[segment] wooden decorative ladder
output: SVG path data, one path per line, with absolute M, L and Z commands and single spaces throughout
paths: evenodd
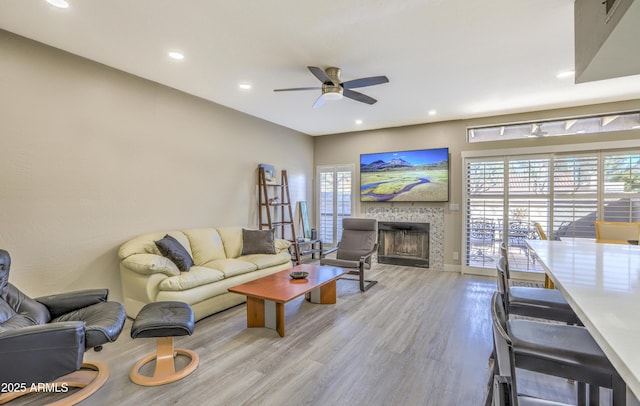
M 287 174 L 286 170 L 281 170 L 281 182 L 278 184 L 267 183 L 264 168 L 259 166 L 259 203 L 258 212 L 260 229 L 275 229 L 280 234 L 280 238 L 289 240 L 293 245 L 292 259 L 296 265 L 300 263 L 300 254 L 296 237 L 291 204 Z M 290 228 L 288 238 L 287 235 L 287 228 Z

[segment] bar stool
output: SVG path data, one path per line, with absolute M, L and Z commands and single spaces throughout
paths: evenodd
M 498 278 L 498 284 L 500 292 L 504 294 L 505 305 L 508 309 L 509 313 L 514 314 L 548 320 L 559 321 L 569 324 L 583 325 L 564 297 L 561 292 L 555 289 L 551 289 L 532 287 L 510 286 L 510 276 L 508 264 L 506 247 L 503 242 L 500 247 L 502 255 L 496 263 Z
M 500 292 L 494 292 L 491 303 L 491 310 L 495 333 L 496 329 L 501 337 L 494 338 L 499 375 L 504 375 L 507 371 L 505 360 L 509 358 L 504 346 L 500 344 L 500 338 L 513 348 L 513 367 L 574 380 L 579 382 L 577 397 L 579 405 L 584 405 L 586 401 L 585 383 L 589 385 L 589 405 L 597 405 L 599 401 L 599 387 L 612 388 L 612 406 L 622 406 L 626 405 L 626 385 L 588 331 L 583 327 L 520 319 L 510 319 Z M 512 378 L 512 384 L 516 380 Z
M 487 405 L 498 406 L 570 406 L 565 404 L 519 394 L 516 373 L 515 358 L 512 341 L 506 332 L 501 319 L 497 313 L 496 305 L 493 300 L 497 300 L 494 294 L 494 298 L 492 301 L 492 318 L 494 345 L 495 351 L 497 355 L 496 360 L 496 373 L 493 378 L 492 382 L 493 386 L 489 394 L 487 401 Z

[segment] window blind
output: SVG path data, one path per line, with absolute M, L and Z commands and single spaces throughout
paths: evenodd
M 509 248 L 511 269 L 541 271 L 523 241 L 528 238 L 540 238 L 533 224 L 540 223 L 548 238 L 595 238 L 594 221 L 598 219 L 623 222 L 640 221 L 640 152 L 633 150 L 618 151 L 600 151 L 585 153 L 469 158 L 465 159 L 466 180 L 465 195 L 465 267 L 495 268 L 495 261 L 499 256 L 499 243 L 506 242 Z

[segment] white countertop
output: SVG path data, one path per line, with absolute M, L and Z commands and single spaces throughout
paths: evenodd
M 535 253 L 544 269 L 605 353 L 636 398 L 640 398 L 640 247 L 631 245 L 605 244 L 586 239 L 569 239 L 561 241 L 528 240 L 527 244 Z

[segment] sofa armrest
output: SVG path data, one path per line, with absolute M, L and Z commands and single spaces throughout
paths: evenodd
M 142 275 L 165 274 L 167 277 L 180 275 L 180 271 L 174 263 L 169 259 L 159 255 L 144 253 L 130 255 L 121 261 L 121 265 L 129 270 Z
M 89 289 L 56 294 L 33 299 L 44 305 L 49 311 L 52 318 L 55 318 L 67 313 L 102 302 L 106 302 L 108 295 L 108 289 Z
M 28 387 L 33 383 L 48 382 L 81 368 L 85 347 L 84 322 L 65 322 L 63 323 L 53 323 L 13 329 L 0 332 L 0 357 L 4 366 L 12 366 L 0 368 L 0 382 L 25 383 Z
M 274 245 L 276 253 L 287 252 L 289 248 L 292 244 L 290 241 L 282 239 L 276 238 L 274 241 Z

